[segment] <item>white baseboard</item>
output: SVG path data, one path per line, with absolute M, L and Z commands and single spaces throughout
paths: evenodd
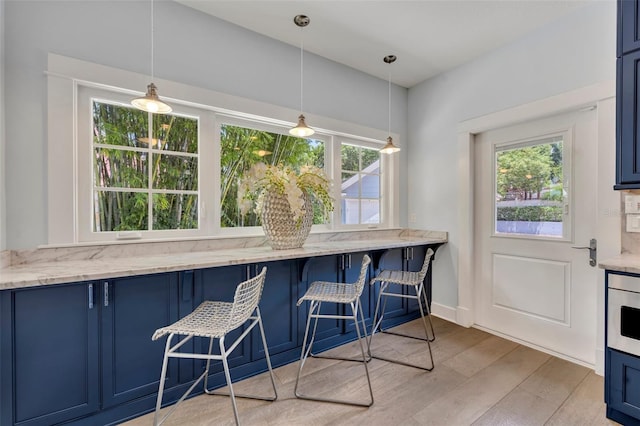
M 464 327 L 471 327 L 474 323 L 471 310 L 462 306 L 458 306 L 456 310 L 456 323 Z
M 597 347 L 595 356 L 596 358 L 595 367 L 594 369 L 596 374 L 601 375 L 599 376 L 604 376 L 604 368 L 605 360 L 604 362 L 605 356 L 604 351 L 602 348 L 598 348 Z
M 457 324 L 456 315 L 456 309 L 452 308 L 448 306 L 439 304 L 432 301 L 431 308 L 431 313 L 435 316 L 449 321 Z

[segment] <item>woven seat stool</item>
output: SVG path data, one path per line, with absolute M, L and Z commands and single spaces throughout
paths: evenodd
M 310 302 L 299 367 L 294 390 L 295 396 L 301 399 L 335 403 L 366 407 L 370 407 L 374 401 L 372 387 L 367 364 L 370 358 L 366 356 L 364 345 L 362 340 L 366 338 L 366 331 L 360 298 L 366 281 L 367 271 L 372 259 L 366 254 L 363 259 L 359 279 L 354 283 L 340 283 L 320 281 L 316 281 L 311 284 L 305 294 L 297 301 L 299 307 L 305 300 Z M 298 390 L 301 374 L 306 361 L 310 355 L 314 357 L 336 359 L 363 363 L 369 390 L 369 401 L 361 402 L 305 395 Z M 312 350 L 319 319 L 352 319 L 354 322 L 362 357 L 358 359 L 313 355 Z M 340 315 L 320 314 L 320 310 L 323 303 L 334 303 L 348 305 L 351 309 L 351 315 Z M 312 319 L 314 320 L 313 330 L 309 340 L 309 335 Z M 360 317 L 362 330 L 358 322 L 358 313 Z
M 435 339 L 435 335 L 430 315 L 429 305 L 424 286 L 424 282 L 434 251 L 430 248 L 426 251 L 425 258 L 421 270 L 417 272 L 397 270 L 382 270 L 376 277 L 371 280 L 371 285 L 380 282 L 380 288 L 374 313 L 372 329 L 368 339 L 368 356 L 374 358 L 379 359 L 428 371 L 433 370 L 434 364 L 432 351 L 430 343 Z M 373 354 L 371 351 L 371 345 L 375 334 L 378 330 L 382 333 L 386 333 L 425 341 L 430 359 L 430 366 L 422 366 L 395 359 L 388 358 Z M 425 333 L 425 337 L 419 337 L 397 332 L 382 329 L 381 326 L 384 316 L 386 305 L 387 297 L 393 297 L 413 300 L 417 300 Z M 412 288 L 415 294 L 410 294 L 396 293 L 389 291 L 389 285 L 397 285 Z M 430 328 L 431 336 L 429 333 Z
M 262 294 L 266 273 L 266 266 L 258 275 L 239 284 L 236 288 L 233 303 L 213 301 L 206 301 L 202 303 L 190 314 L 170 325 L 156 330 L 151 339 L 156 340 L 168 334 L 165 350 L 158 394 L 154 419 L 154 425 L 160 425 L 191 392 L 200 381 L 204 379 L 203 385 L 205 393 L 212 395 L 230 395 L 236 424 L 240 424 L 235 397 L 273 401 L 277 399 L 277 391 L 260 312 L 258 305 Z M 257 324 L 260 331 L 273 390 L 273 396 L 246 395 L 234 393 L 227 360 L 228 356 Z M 163 418 L 159 418 L 168 361 L 169 358 L 187 358 L 207 360 L 205 371 L 199 377 L 175 404 Z M 228 394 L 207 389 L 208 374 L 211 360 L 222 360 L 227 385 L 229 389 Z M 208 353 L 192 353 L 178 352 L 179 348 L 194 337 L 210 338 Z M 248 323 L 240 336 L 226 348 L 225 342 L 225 336 L 230 332 Z M 212 354 L 214 339 L 218 339 L 220 354 Z M 185 336 L 177 343 L 172 346 L 171 342 L 175 335 Z

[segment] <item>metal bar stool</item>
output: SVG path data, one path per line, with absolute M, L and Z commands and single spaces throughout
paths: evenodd
M 433 370 L 434 366 L 433 356 L 430 343 L 435 339 L 435 335 L 430 315 L 429 305 L 424 287 L 424 281 L 434 252 L 430 247 L 426 253 L 421 270 L 416 272 L 397 270 L 382 270 L 376 277 L 371 280 L 371 286 L 377 282 L 381 283 L 376 305 L 371 333 L 368 339 L 368 356 L 374 358 L 379 359 L 428 371 Z M 392 334 L 415 339 L 425 341 L 427 345 L 431 363 L 429 367 L 426 367 L 398 360 L 375 355 L 371 351 L 371 345 L 374 335 L 378 329 L 382 333 Z M 394 297 L 413 300 L 417 300 L 425 333 L 424 338 L 386 330 L 382 330 L 381 326 L 385 311 L 386 303 L 388 297 Z M 413 289 L 416 295 L 389 292 L 388 289 L 390 284 L 405 286 Z M 430 337 L 427 325 L 427 320 L 431 333 Z M 382 309 L 379 308 L 382 300 Z M 423 300 L 425 307 L 423 310 Z
M 298 307 L 305 301 L 310 301 L 309 310 L 301 354 L 300 363 L 294 390 L 295 396 L 301 399 L 335 403 L 366 407 L 370 407 L 374 401 L 372 388 L 367 363 L 371 359 L 366 356 L 362 339 L 366 337 L 366 331 L 360 298 L 365 284 L 368 269 L 371 259 L 366 254 L 363 259 L 359 277 L 356 282 L 347 284 L 321 281 L 316 281 L 312 283 L 304 295 L 297 301 Z M 305 395 L 298 391 L 300 378 L 305 362 L 309 356 L 314 356 L 311 352 L 315 338 L 318 319 L 353 319 L 362 355 L 362 359 L 355 359 L 324 356 L 319 357 L 361 362 L 364 367 L 369 388 L 370 400 L 366 402 L 351 401 Z M 351 309 L 351 315 L 338 315 L 320 314 L 322 302 L 336 303 L 349 305 Z M 314 319 L 314 325 L 310 340 L 307 344 L 312 319 Z M 359 312 L 362 325 L 362 333 L 358 321 Z
M 200 381 L 204 378 L 204 392 L 211 395 L 226 395 L 231 397 L 236 424 L 240 425 L 235 396 L 239 397 L 272 401 L 277 400 L 277 393 L 275 381 L 258 304 L 261 297 L 267 268 L 263 267 L 262 271 L 258 275 L 239 284 L 236 289 L 233 303 L 213 301 L 206 301 L 201 304 L 190 314 L 178 321 L 166 327 L 156 330 L 152 337 L 154 341 L 168 333 L 154 419 L 154 425 L 160 425 L 191 392 Z M 274 396 L 264 396 L 240 394 L 235 394 L 233 389 L 227 360 L 228 356 L 256 325 L 259 326 L 267 364 L 270 375 Z M 168 358 L 180 358 L 207 359 L 205 370 L 162 419 L 158 419 L 161 405 L 168 361 Z M 207 380 L 211 360 L 222 360 L 226 380 L 229 390 L 228 394 L 207 389 Z M 210 338 L 208 354 L 178 352 L 178 349 L 194 337 Z M 250 321 L 241 335 L 226 349 L 225 343 L 225 335 Z M 213 340 L 218 338 L 220 354 L 212 354 Z M 171 342 L 174 335 L 181 335 L 186 336 L 172 347 Z

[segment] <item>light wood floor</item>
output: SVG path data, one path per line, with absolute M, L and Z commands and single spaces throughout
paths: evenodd
M 374 405 L 368 409 L 296 399 L 293 392 L 298 362 L 275 369 L 278 400 L 273 402 L 238 399 L 240 419 L 244 425 L 554 425 L 614 425 L 618 424 L 606 419 L 603 398 L 603 378 L 589 369 L 475 329 L 467 329 L 434 317 L 437 339 L 432 345 L 436 366 L 431 373 L 374 359 L 369 364 L 375 399 Z M 311 358 L 305 366 L 306 373 L 300 386 L 303 393 L 317 392 L 334 397 L 366 398 L 368 394 L 362 364 Z M 164 424 L 169 425 L 209 425 L 234 424 L 231 404 L 227 397 L 202 395 L 183 402 Z M 372 352 L 416 362 L 426 362 L 423 342 L 389 335 L 375 335 Z M 237 383 L 234 387 L 235 392 L 269 392 L 270 382 L 266 373 Z M 350 356 L 360 352 L 356 342 L 333 349 L 330 353 Z M 154 421 L 152 413 L 124 423 L 128 426 L 149 425 Z M 421 328 L 417 320 L 398 327 L 405 332 L 420 334 Z

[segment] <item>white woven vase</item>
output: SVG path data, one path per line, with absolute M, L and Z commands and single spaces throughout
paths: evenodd
M 291 212 L 286 196 L 275 191 L 268 191 L 264 194 L 261 216 L 262 226 L 268 241 L 273 249 L 289 249 L 302 247 L 310 232 L 313 221 L 313 209 L 311 199 L 308 193 L 304 193 L 304 203 L 305 213 L 300 223 L 296 223 Z

